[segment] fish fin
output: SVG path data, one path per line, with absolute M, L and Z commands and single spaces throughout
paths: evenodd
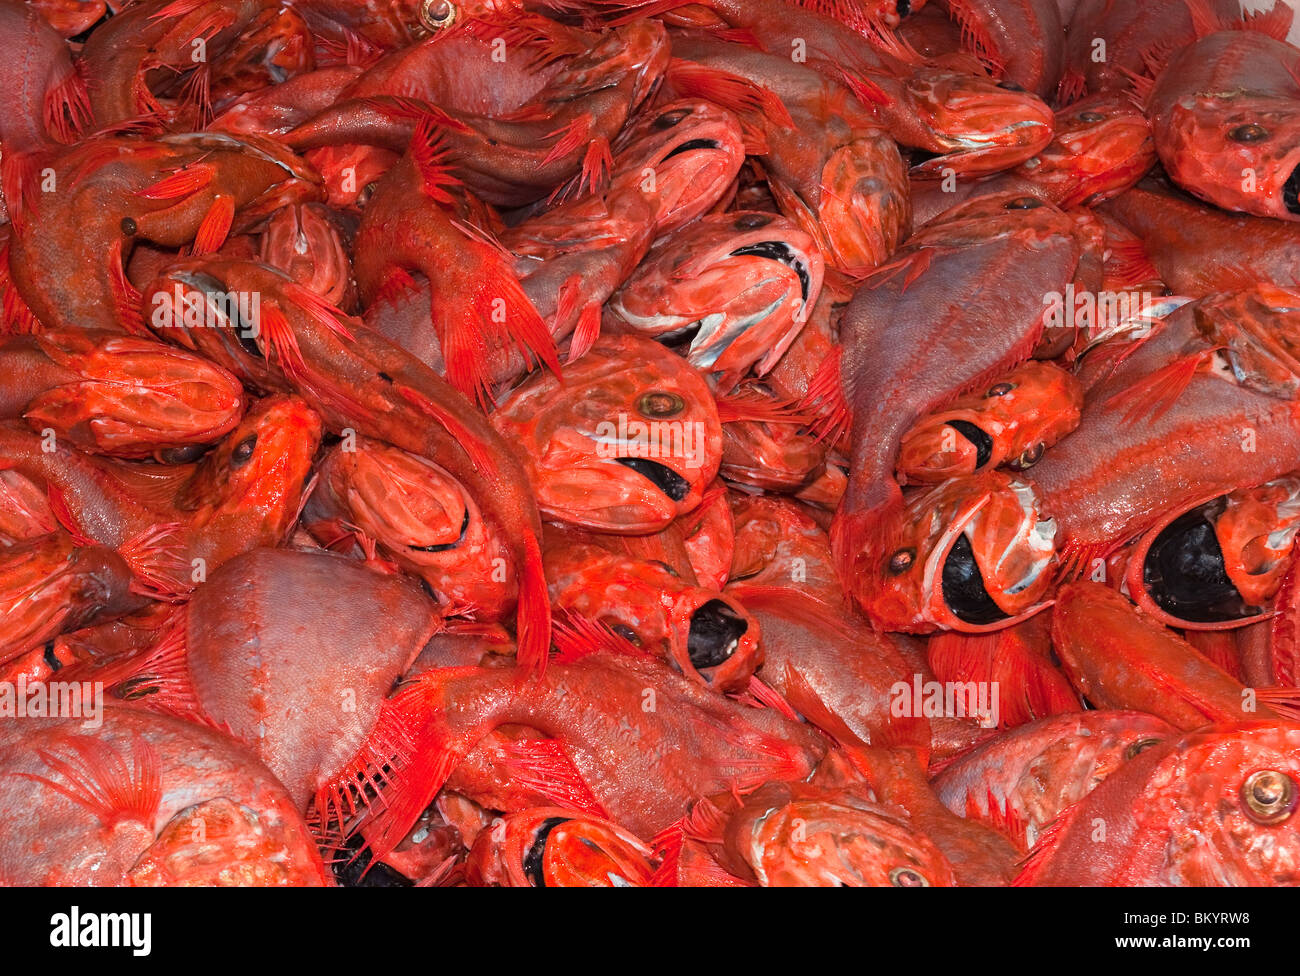
M 65 144 L 70 144 L 76 141 L 79 135 L 93 120 L 88 93 L 84 79 L 74 68 L 46 91 L 43 101 L 43 115 L 46 130 L 55 141 Z
M 1294 9 L 1282 0 L 1275 0 L 1273 7 L 1269 11 L 1259 10 L 1243 14 L 1239 29 L 1262 33 L 1278 41 L 1287 41 L 1295 14 Z
M 28 335 L 37 334 L 43 331 L 43 327 L 21 295 L 12 278 L 9 259 L 10 243 L 7 237 L 0 249 L 0 312 L 3 316 L 3 321 L 0 325 L 0 335 Z
M 192 256 L 201 256 L 217 252 L 225 242 L 232 226 L 235 212 L 235 204 L 233 198 L 221 193 L 215 199 L 199 226 L 190 252 Z
M 1291 687 L 1276 686 L 1256 689 L 1256 697 L 1283 718 L 1292 722 L 1300 720 L 1300 689 Z
M 1201 365 L 1207 360 L 1211 352 L 1204 350 L 1197 350 L 1179 357 L 1124 389 L 1114 394 L 1104 402 L 1108 409 L 1122 409 L 1124 423 L 1132 424 L 1145 418 L 1149 422 L 1159 419 L 1172 407 L 1185 390 Z
M 46 496 L 51 514 L 60 527 L 67 531 L 76 545 L 82 547 L 93 547 L 101 544 L 85 532 L 76 518 L 64 493 L 52 483 L 46 483 Z
M 794 128 L 794 123 L 784 103 L 772 90 L 749 79 L 714 67 L 673 58 L 667 72 L 668 80 L 681 97 L 707 100 L 739 116 L 757 117 L 763 121 L 771 122 L 788 129 Z
M 419 676 L 384 701 L 372 731 L 352 759 L 328 781 L 319 786 L 314 799 L 318 830 L 327 832 L 334 826 L 342 833 L 360 810 L 369 810 L 373 830 L 367 830 L 364 845 L 380 861 L 396 848 L 454 771 L 482 738 L 476 733 L 457 737 L 448 726 L 440 676 L 457 669 L 442 669 Z
M 180 89 L 178 101 L 182 107 L 193 107 L 197 113 L 197 130 L 206 127 L 213 117 L 211 98 L 211 68 L 209 63 L 204 62 L 192 70 Z
M 438 404 L 432 399 L 407 385 L 399 383 L 393 387 L 396 393 L 445 428 L 465 452 L 475 469 L 486 474 L 495 471 L 496 464 L 491 452 L 454 413 Z
M 1105 562 L 1112 553 L 1130 540 L 1125 539 L 1118 542 L 1104 543 L 1082 543 L 1072 540 L 1066 540 L 1057 551 L 1058 564 L 1054 575 L 1058 584 L 1075 581 L 1092 572 L 1094 563 L 1098 560 Z
M 216 173 L 214 165 L 206 163 L 196 163 L 178 168 L 149 186 L 137 191 L 135 195 L 152 200 L 173 200 L 188 197 L 203 191 L 214 182 Z
M 26 773 L 14 774 L 41 783 L 92 812 L 106 828 L 128 821 L 138 821 L 152 829 L 162 797 L 159 756 L 153 746 L 137 735 L 131 739 L 129 759 L 111 742 L 88 735 L 70 734 L 57 739 L 57 747 L 37 749 L 36 754 L 55 778 Z
M 860 637 L 843 608 L 833 606 L 815 595 L 792 587 L 752 583 L 740 581 L 728 585 L 727 592 L 735 597 L 745 608 L 772 613 L 815 633 L 834 636 L 853 643 Z
M 1106 243 L 1111 256 L 1107 262 L 1111 265 L 1110 274 L 1124 286 L 1129 287 L 1148 282 L 1161 280 L 1160 274 L 1151 261 L 1140 239 L 1133 238 Z
M 1052 822 L 1039 832 L 1034 845 L 1026 856 L 1020 863 L 1020 870 L 1010 885 L 1015 887 L 1034 886 L 1046 871 L 1050 863 L 1052 854 L 1063 838 L 1074 818 L 1082 807 L 1082 799 L 1060 813 Z
M 832 551 L 842 580 L 846 585 L 860 578 L 864 572 L 883 578 L 889 558 L 901 545 L 903 532 L 902 524 L 905 508 L 901 490 L 895 481 L 886 486 L 890 496 L 883 502 L 862 512 L 846 513 L 842 508 L 832 523 L 831 532 Z M 876 619 L 871 618 L 872 627 L 879 630 Z
M 557 652 L 553 659 L 556 664 L 571 663 L 593 653 L 604 651 L 635 657 L 647 657 L 646 652 L 642 650 L 604 624 L 593 621 L 582 615 L 570 610 L 559 608 L 554 611 L 551 639 Z
M 145 324 L 142 308 L 143 296 L 126 275 L 122 254 L 122 242 L 119 238 L 110 246 L 107 257 L 108 282 L 113 301 L 117 319 L 127 333 L 137 336 L 151 338 L 152 334 Z
M 552 738 L 508 740 L 501 745 L 512 780 L 520 785 L 530 788 L 558 805 L 597 817 L 608 818 L 608 813 L 595 795 L 565 750 L 562 741 Z
M 305 365 L 295 332 L 283 310 L 273 302 L 267 302 L 260 305 L 258 317 L 258 334 L 265 339 L 267 349 L 270 354 L 267 359 L 273 358 L 277 366 L 289 377 L 301 375 L 305 370 Z
M 522 541 L 524 549 L 524 563 L 518 570 L 518 598 L 516 612 L 516 659 L 519 667 L 529 674 L 540 675 L 544 672 L 549 658 L 552 635 L 552 614 L 539 541 L 534 533 L 529 530 Z
M 985 823 L 1006 837 L 1021 855 L 1028 854 L 1027 839 L 1029 824 L 1021 814 L 1013 808 L 1006 797 L 999 798 L 989 787 L 986 792 L 987 809 L 981 809 L 974 792 L 968 794 L 966 810 L 963 816 L 967 819 Z
M 927 643 L 927 660 L 939 682 L 984 682 L 999 689 L 1004 704 L 999 709 L 999 728 L 1010 728 L 1032 720 L 1063 712 L 1080 711 L 1081 707 L 1064 675 L 1053 666 L 1046 655 L 1036 654 L 1017 639 L 1015 629 L 982 634 L 943 632 L 933 635 Z
M 604 189 L 611 179 L 613 164 L 611 145 L 607 137 L 601 136 L 589 141 L 583 160 L 579 182 L 579 189 L 585 185 L 589 194 L 595 194 Z
M 889 98 L 882 88 L 865 75 L 845 68 L 840 68 L 840 79 L 857 100 L 866 108 L 870 108 L 874 105 L 885 105 L 889 104 Z
M 421 177 L 423 192 L 438 203 L 450 206 L 455 200 L 449 191 L 463 187 L 462 182 L 454 175 L 446 147 L 441 134 L 432 122 L 426 120 L 421 122 L 411 140 L 410 149 L 412 160 Z
M 568 124 L 546 134 L 545 138 L 556 140 L 541 164 L 545 166 L 557 161 L 572 153 L 589 141 L 589 136 L 593 120 L 589 113 L 582 113 L 574 117 Z
M 1120 73 L 1129 81 L 1128 96 L 1129 100 L 1141 111 L 1146 112 L 1153 91 L 1155 87 L 1158 70 L 1148 69 L 1149 73 L 1137 73 L 1125 68 L 1119 68 Z
M 715 395 L 720 423 L 753 422 L 782 424 L 807 425 L 814 419 L 804 402 L 797 400 L 774 400 L 749 391 Z
M 748 687 L 749 694 L 764 707 L 774 709 L 792 722 L 797 722 L 802 719 L 799 715 L 782 695 L 756 675 L 751 675 Z
M 1087 92 L 1086 76 L 1080 69 L 1072 67 L 1064 71 L 1058 84 L 1057 101 L 1061 106 L 1069 105 L 1081 99 Z
M 827 440 L 834 445 L 849 429 L 852 417 L 847 392 L 844 388 L 841 373 L 842 347 L 838 346 L 832 348 L 810 379 L 800 407 L 815 417 L 810 428 L 819 440 Z
M 599 337 L 601 325 L 601 305 L 597 302 L 588 302 L 580 313 L 577 324 L 572 335 L 566 363 L 570 364 L 582 358 L 592 347 Z
M 180 536 L 182 526 L 178 523 L 166 523 L 149 527 L 119 546 L 117 551 L 131 568 L 136 577 L 131 584 L 132 591 L 155 599 L 170 600 L 181 597 L 193 589 L 193 585 L 185 580 L 191 565 L 184 557 L 184 548 Z
M 283 287 L 284 294 L 292 300 L 295 305 L 326 330 L 347 341 L 354 341 L 354 336 L 348 324 L 356 322 L 339 308 L 317 293 L 298 282 L 288 282 Z
M 406 293 L 413 291 L 418 287 L 415 279 L 410 272 L 403 268 L 395 267 L 389 269 L 382 283 L 376 291 L 371 305 L 395 303 Z
M 512 344 L 528 359 L 544 365 L 558 376 L 561 371 L 554 341 L 545 323 L 522 287 L 503 248 L 486 232 L 459 221 L 451 221 L 469 240 L 489 247 L 491 252 L 482 252 L 481 272 L 465 296 L 458 315 L 448 308 L 440 315 L 438 301 L 431 301 L 431 309 L 442 346 L 448 382 L 485 408 L 492 403 L 488 363 L 491 347 Z
M 1233 25 L 1229 22 L 1225 22 L 1218 14 L 1210 0 L 1183 0 L 1185 6 L 1191 19 L 1192 27 L 1196 38 L 1202 38 L 1210 34 L 1229 29 Z
M 1006 70 L 1006 59 L 998 49 L 994 38 L 979 20 L 976 13 L 978 5 L 968 0 L 949 0 L 949 17 L 960 27 L 962 47 L 975 55 L 994 77 L 1001 77 Z

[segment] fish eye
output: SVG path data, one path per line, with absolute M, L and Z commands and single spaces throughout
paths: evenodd
M 985 397 L 999 397 L 1004 396 L 1015 389 L 1015 383 L 1003 382 L 995 385 L 988 390 Z
M 1081 113 L 1077 117 L 1079 121 L 1087 123 L 1094 123 L 1104 121 L 1106 117 L 1104 114 L 1093 111 L 1086 111 Z
M 134 236 L 138 231 L 138 226 L 136 221 L 132 218 L 128 216 L 121 218 L 120 227 L 122 233 L 127 236 Z
M 641 647 L 641 640 L 638 634 L 631 628 L 621 623 L 611 622 L 606 625 L 615 633 L 637 647 Z
M 1022 197 L 1007 202 L 1004 206 L 1004 209 L 1013 210 L 1024 210 L 1035 209 L 1043 205 L 1042 201 L 1034 197 Z
M 423 0 L 419 12 L 419 18 L 422 25 L 431 31 L 439 31 L 452 25 L 457 17 L 457 7 L 449 0 Z
M 1014 470 L 1022 470 L 1031 467 L 1041 459 L 1045 451 L 1045 446 L 1043 442 L 1039 442 L 1024 450 L 1010 465 Z
M 1258 142 L 1268 138 L 1269 134 L 1265 128 L 1257 124 L 1246 124 L 1234 128 L 1228 132 L 1228 137 L 1234 141 L 1244 143 Z
M 1262 770 L 1254 773 L 1246 779 L 1241 789 L 1241 795 L 1248 815 L 1254 820 L 1262 824 L 1276 824 L 1287 820 L 1295 809 L 1297 797 L 1296 783 L 1289 775 L 1277 770 Z
M 907 547 L 895 551 L 889 559 L 888 568 L 891 575 L 899 575 L 910 569 L 915 562 L 916 554 L 915 548 Z
M 1130 744 L 1125 751 L 1124 755 L 1125 759 L 1132 759 L 1142 752 L 1154 746 L 1159 744 L 1161 740 L 1154 738 L 1146 738 Z
M 234 447 L 231 454 L 230 463 L 232 467 L 239 467 L 248 462 L 255 450 L 257 435 L 254 433 L 245 438 Z
M 930 887 L 928 880 L 918 872 L 910 868 L 896 868 L 890 871 L 889 878 L 891 885 L 898 887 Z
M 637 411 L 646 417 L 661 419 L 675 416 L 681 413 L 685 408 L 685 402 L 682 397 L 674 393 L 663 391 L 652 391 L 641 396 L 637 402 Z
M 1027 90 L 1013 81 L 1008 80 L 997 83 L 997 87 L 1004 90 L 1015 92 L 1023 92 Z
M 653 124 L 654 128 L 661 130 L 665 130 L 673 127 L 678 124 L 691 113 L 691 109 L 677 109 L 663 114 L 656 118 Z
M 757 229 L 766 226 L 772 222 L 772 215 L 757 213 L 750 213 L 742 215 L 735 220 L 734 227 L 740 230 Z

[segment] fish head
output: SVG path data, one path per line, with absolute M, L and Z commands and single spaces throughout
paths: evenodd
M 509 814 L 491 828 L 481 831 L 470 851 L 466 867 L 469 884 L 514 887 L 647 887 L 653 875 L 653 850 L 629 831 L 608 820 L 563 807 L 540 807 Z
M 722 437 L 715 399 L 704 378 L 681 358 L 654 341 L 634 336 L 603 337 L 582 359 L 565 367 L 562 380 L 548 373 L 535 375 L 515 389 L 491 418 L 496 429 L 519 444 L 543 513 L 550 519 L 606 532 L 640 534 L 661 530 L 679 516 L 696 508 L 721 465 Z
M 682 349 L 688 362 L 703 371 L 721 373 L 724 388 L 753 368 L 760 376 L 770 370 L 796 337 L 819 294 L 824 270 L 821 254 L 813 238 L 784 217 L 756 210 L 707 215 L 661 239 L 610 302 L 609 313 L 634 331 Z
M 223 515 L 255 516 L 273 536 L 283 535 L 296 520 L 312 473 L 312 465 L 320 444 L 323 428 L 321 417 L 302 398 L 277 393 L 252 404 L 240 424 L 200 462 L 181 495 L 180 506 L 187 511 L 200 512 L 207 522 Z
M 347 248 L 339 229 L 325 208 L 318 204 L 295 204 L 278 209 L 268 220 L 260 241 L 260 261 L 279 269 L 333 305 L 344 306 L 353 290 L 352 271 Z
M 763 660 L 758 623 L 731 597 L 687 581 L 666 563 L 607 552 L 581 543 L 547 551 L 547 573 L 553 605 L 605 626 L 645 652 L 666 660 L 690 680 L 723 693 L 742 691 Z
M 1056 523 L 1043 517 L 1032 485 L 995 471 L 979 476 L 957 479 L 911 493 L 901 511 L 893 547 L 874 572 L 864 573 L 855 593 L 864 610 L 881 629 L 927 634 L 941 628 L 976 634 L 1001 629 L 1035 614 L 1049 605 L 1044 601 L 1052 580 Z
M 658 234 L 668 233 L 709 211 L 738 176 L 745 157 L 744 142 L 739 122 L 732 114 L 706 101 L 680 100 L 653 107 L 619 137 L 609 198 L 611 211 L 623 206 L 619 199 L 625 194 L 633 196 L 638 207 L 649 204 Z
M 1200 501 L 1164 517 L 1136 542 L 1129 557 L 1126 579 L 1130 595 L 1144 611 L 1169 626 L 1185 629 L 1207 630 L 1236 628 L 1268 617 L 1267 604 L 1278 591 L 1293 562 L 1293 543 L 1300 524 L 1300 478 L 1286 477 L 1258 486 L 1238 489 L 1226 495 Z
M 728 821 L 724 834 L 727 857 L 745 864 L 762 886 L 833 887 L 893 887 L 954 886 L 952 867 L 935 845 L 907 822 L 902 813 L 865 800 L 848 790 L 819 789 L 799 784 L 770 783 L 746 797 L 743 807 Z
M 1073 375 L 1052 363 L 1030 360 L 980 393 L 962 396 L 947 408 L 923 418 L 903 437 L 897 471 L 910 482 L 935 483 L 1005 466 L 1021 472 L 1036 463 L 1046 450 L 1079 425 L 1083 400 L 1081 384 Z
M 721 471 L 727 480 L 767 490 L 790 491 L 806 485 L 823 466 L 830 448 L 826 440 L 811 432 L 803 421 L 761 419 L 761 415 L 755 419 L 728 420 L 723 425 L 724 442 Z M 770 405 L 778 413 L 790 400 L 764 380 L 746 379 L 736 386 L 736 394 L 746 402 Z
M 816 216 L 799 207 L 794 211 L 823 245 L 827 261 L 845 273 L 861 276 L 889 258 L 910 230 L 912 218 L 908 171 L 897 145 L 884 131 L 861 132 L 852 141 L 835 148 L 822 166 L 819 200 Z
M 1294 99 L 1252 93 L 1229 99 L 1229 107 L 1215 95 L 1192 96 L 1175 105 L 1161 129 L 1160 157 L 1173 180 L 1223 209 L 1241 211 L 1288 220 L 1300 220 L 1300 115 Z
M 1155 144 L 1146 115 L 1121 92 L 1103 92 L 1061 109 L 1055 115 L 1055 136 L 1048 146 L 1021 165 L 1018 172 L 1037 183 L 1053 187 L 1053 199 L 1063 208 L 1100 202 L 1134 185 L 1156 162 Z
M 509 609 L 516 593 L 514 587 L 493 579 L 496 560 L 510 561 L 510 554 L 460 481 L 429 460 L 368 437 L 355 437 L 355 443 L 334 445 L 318 469 L 322 480 L 319 496 L 336 499 L 344 523 L 359 530 L 400 567 L 424 580 L 440 602 L 466 610 L 472 608 L 478 620 L 494 619 Z
M 939 178 L 947 168 L 962 174 L 994 173 L 1017 165 L 1036 155 L 1051 142 L 1055 120 L 1053 112 L 1039 97 L 1008 82 L 999 83 L 959 71 L 938 70 L 915 74 L 906 81 L 908 102 L 943 152 L 913 168 L 915 174 Z
M 194 353 L 150 339 L 92 330 L 50 330 L 32 340 L 49 359 L 80 378 L 47 389 L 27 405 L 25 417 L 36 429 L 49 428 L 83 450 L 129 459 L 155 458 L 167 462 L 175 453 L 216 441 L 235 427 L 245 406 L 241 383 L 226 370 Z

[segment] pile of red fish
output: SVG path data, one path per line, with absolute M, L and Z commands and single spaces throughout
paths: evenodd
M 1300 518 L 1300 60 L 1286 3 L 1245 15 L 1229 0 L 2 0 L 0 83 L 0 884 L 606 886 L 1285 885 L 1300 882 L 1300 575 L 1292 549 Z

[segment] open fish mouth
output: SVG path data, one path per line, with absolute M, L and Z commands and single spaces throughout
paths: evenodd
M 1300 216 L 1300 163 L 1293 170 L 1285 182 L 1282 189 L 1283 204 L 1288 212 Z
M 646 478 L 668 497 L 675 502 L 680 502 L 689 494 L 691 487 L 690 483 L 673 469 L 656 461 L 645 458 L 620 457 L 612 459 L 617 463 L 629 468 Z
M 988 464 L 991 459 L 994 447 L 992 437 L 985 431 L 976 425 L 968 421 L 957 419 L 946 421 L 946 426 L 950 427 L 975 447 L 976 451 L 976 470 L 983 470 Z
M 1221 546 L 1215 533 L 1214 520 L 1223 510 L 1223 501 L 1217 500 L 1186 513 L 1173 521 L 1153 541 L 1142 567 L 1143 583 L 1154 602 L 1163 610 L 1176 618 L 1199 623 L 1215 623 L 1255 616 L 1262 612 L 1262 608 L 1248 606 L 1228 576 Z
M 769 259 L 785 265 L 793 270 L 799 278 L 802 298 L 806 306 L 809 299 L 811 286 L 811 276 L 807 261 L 784 241 L 773 240 L 759 242 L 741 247 L 731 252 L 731 256 L 757 256 Z
M 470 525 L 470 512 L 466 507 L 458 538 L 451 542 L 430 545 L 426 546 L 411 545 L 407 547 L 415 551 L 433 553 L 448 551 L 456 548 L 464 542 Z
M 988 593 L 970 541 L 963 535 L 958 535 L 948 553 L 943 565 L 941 581 L 944 602 L 956 617 L 967 624 L 988 625 L 1007 619 L 1010 615 L 1003 611 Z
M 716 139 L 698 138 L 685 141 L 662 157 L 662 161 L 666 161 L 678 155 L 697 150 L 721 150 L 721 145 Z
M 722 600 L 714 599 L 705 603 L 692 613 L 688 636 L 688 656 L 693 666 L 698 670 L 719 666 L 732 657 L 739 645 L 740 638 L 748 631 L 748 622 Z

